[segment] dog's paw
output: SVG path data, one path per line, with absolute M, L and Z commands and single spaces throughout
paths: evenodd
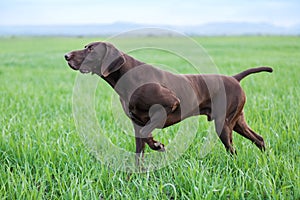
M 152 150 L 156 150 L 161 152 L 165 152 L 164 144 L 163 144 L 159 142 L 156 142 L 152 145 L 154 145 L 154 149 Z

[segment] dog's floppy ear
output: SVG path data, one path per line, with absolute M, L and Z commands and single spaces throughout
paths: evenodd
M 102 43 L 105 45 L 106 49 L 106 53 L 102 60 L 101 69 L 101 75 L 105 77 L 121 68 L 125 63 L 125 59 L 123 54 L 111 44 L 109 43 Z

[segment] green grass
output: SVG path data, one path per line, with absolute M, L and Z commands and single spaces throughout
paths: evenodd
M 274 67 L 274 74 L 263 73 L 251 76 L 242 81 L 242 85 L 247 95 L 245 110 L 246 117 L 250 126 L 264 137 L 268 149 L 262 154 L 250 141 L 243 138 L 239 134 L 234 134 L 234 143 L 239 155 L 234 159 L 228 155 L 220 141 L 216 142 L 212 150 L 204 158 L 200 154 L 204 133 L 209 124 L 204 117 L 199 117 L 198 133 L 192 144 L 182 157 L 170 165 L 156 171 L 139 174 L 111 170 L 91 154 L 76 129 L 72 111 L 72 96 L 76 73 L 67 66 L 63 58 L 64 53 L 74 49 L 80 49 L 87 43 L 100 38 L 0 38 L 0 134 L 0 197 L 4 199 L 144 199 L 300 199 L 299 165 L 300 157 L 299 127 L 300 123 L 299 111 L 300 89 L 300 37 L 264 37 L 205 37 L 193 38 L 202 45 L 213 59 L 221 73 L 231 75 L 250 67 L 264 65 Z M 130 151 L 134 150 L 134 139 L 123 133 L 116 125 L 109 109 L 111 96 L 114 92 L 104 81 L 100 80 L 96 95 L 103 98 L 96 100 L 97 118 L 99 122 L 105 124 L 107 136 L 117 145 Z M 170 56 L 149 51 L 146 55 L 138 51 L 132 54 L 141 59 L 174 67 L 177 72 L 193 73 L 182 60 L 176 61 Z M 155 40 L 168 46 L 173 44 L 169 38 L 124 38 L 119 45 L 147 45 Z M 174 136 L 175 127 L 163 130 L 163 134 L 156 133 L 158 138 L 166 143 Z M 183 51 L 191 51 L 184 46 L 178 46 Z

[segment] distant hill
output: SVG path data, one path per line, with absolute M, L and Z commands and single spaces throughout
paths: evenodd
M 102 35 L 110 35 L 137 29 L 154 27 L 157 28 L 168 29 L 181 32 L 190 35 L 300 35 L 300 25 L 296 25 L 291 27 L 281 27 L 266 23 L 247 23 L 237 22 L 211 23 L 193 26 L 189 26 L 151 25 L 149 25 L 121 22 L 116 23 L 108 24 L 73 25 L 61 25 L 21 26 L 0 26 L 0 35 L 4 36 L 23 35 L 28 36 L 32 35 L 37 36 L 57 35 L 64 36 L 79 36 Z M 146 29 L 138 32 L 138 34 L 145 35 L 159 35 L 170 34 L 169 31 L 156 29 Z

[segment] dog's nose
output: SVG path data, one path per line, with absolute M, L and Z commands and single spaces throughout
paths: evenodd
M 71 58 L 71 54 L 69 53 L 64 55 L 65 59 L 65 60 L 69 61 Z

